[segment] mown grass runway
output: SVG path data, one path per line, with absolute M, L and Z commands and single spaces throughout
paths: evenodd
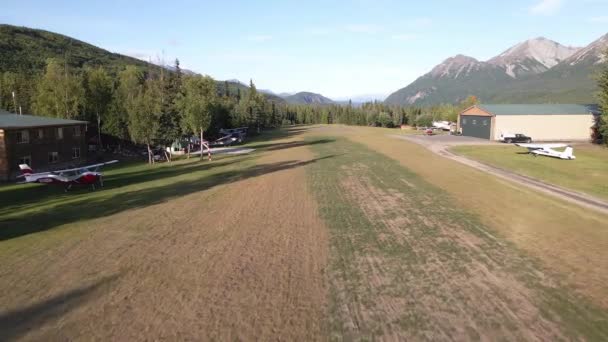
M 558 284 L 539 263 L 505 240 L 497 237 L 472 214 L 460 208 L 447 193 L 433 186 L 395 161 L 346 139 L 340 139 L 335 142 L 311 147 L 319 159 L 327 155 L 337 155 L 309 166 L 310 182 L 318 198 L 321 214 L 330 230 L 330 266 L 329 277 L 331 286 L 330 333 L 333 338 L 424 340 L 495 340 L 549 340 L 572 339 L 602 340 L 608 338 L 608 312 L 602 310 Z
M 221 156 L 210 163 L 193 159 L 151 166 L 140 163 L 123 163 L 107 170 L 104 190 L 79 189 L 65 194 L 61 188 L 37 186 L 0 186 L 0 292 L 0 339 L 61 340 L 69 339 L 132 340 L 153 339 L 272 340 L 608 340 L 608 311 L 601 304 L 602 268 L 592 274 L 581 269 L 603 264 L 602 234 L 593 224 L 572 232 L 573 223 L 598 221 L 597 216 L 580 218 L 575 210 L 565 212 L 557 201 L 511 187 L 487 175 L 471 174 L 471 170 L 438 157 L 418 146 L 385 137 L 387 130 L 332 126 L 290 128 L 267 132 L 248 145 L 257 149 L 248 156 Z M 582 258 L 589 261 L 573 273 L 594 291 L 573 289 L 565 279 L 568 275 L 546 256 L 559 246 L 560 264 L 575 265 Z M 530 235 L 533 245 L 511 237 L 511 229 Z M 489 199 L 504 206 L 508 212 L 489 206 Z M 564 249 L 582 241 L 587 249 Z M 493 226 L 493 220 L 516 224 Z M 470 207 L 467 201 L 483 204 Z

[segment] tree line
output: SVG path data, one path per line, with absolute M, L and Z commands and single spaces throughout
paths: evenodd
M 599 91 L 596 95 L 598 102 L 601 114 L 597 117 L 596 128 L 594 131 L 594 139 L 603 144 L 608 146 L 608 63 L 604 63 L 606 64 L 600 71 L 597 76 L 597 79 Z M 608 60 L 608 50 L 606 50 L 604 54 L 606 60 Z
M 459 112 L 479 102 L 475 96 L 470 96 L 457 105 L 445 104 L 424 107 L 408 106 L 390 106 L 378 101 L 365 103 L 358 107 L 354 107 L 350 102 L 344 106 L 339 104 L 321 106 L 301 105 L 287 105 L 284 113 L 284 124 L 302 123 L 307 124 L 329 124 L 336 123 L 340 124 L 395 128 L 402 125 L 429 127 L 433 121 L 445 121 L 456 122 Z
M 38 75 L 10 72 L 0 73 L 0 108 L 11 112 L 63 118 L 85 120 L 99 132 L 98 139 L 101 145 L 101 133 L 119 141 L 129 141 L 147 146 L 151 162 L 151 149 L 156 146 L 170 146 L 174 141 L 188 137 L 198 137 L 202 143 L 205 136 L 214 135 L 222 128 L 249 127 L 249 131 L 254 133 L 266 128 L 298 124 L 339 124 L 386 127 L 396 127 L 400 125 L 431 126 L 433 121 L 443 120 L 455 122 L 460 111 L 479 102 L 476 97 L 470 96 L 458 104 L 444 104 L 424 107 L 408 106 L 390 106 L 380 102 L 369 102 L 356 107 L 352 103 L 325 105 L 296 105 L 270 100 L 256 89 L 252 80 L 249 87 L 239 87 L 227 82 L 218 82 L 207 76 L 182 74 L 178 59 L 171 71 L 158 67 L 143 68 L 131 64 L 116 72 L 110 72 L 102 67 L 71 68 L 65 60 L 54 58 L 48 60 L 44 71 Z M 608 144 L 608 67 L 598 77 L 599 89 L 598 98 L 603 114 L 598 120 L 596 139 Z
M 469 99 L 458 106 L 442 105 L 423 108 L 390 106 L 377 102 L 366 103 L 360 106 L 334 104 L 324 106 L 296 105 L 270 100 L 257 90 L 252 80 L 248 88 L 235 86 L 226 82 L 218 82 L 207 76 L 182 74 L 178 59 L 171 71 L 155 66 L 144 68 L 134 65 L 128 65 L 121 70 L 112 72 L 101 66 L 96 67 L 72 68 L 66 59 L 50 58 L 41 74 L 36 75 L 6 71 L 0 75 L 0 108 L 11 112 L 89 121 L 89 126 L 96 129 L 98 144 L 102 143 L 102 133 L 119 141 L 129 141 L 147 146 L 152 161 L 151 149 L 155 146 L 170 146 L 172 142 L 187 137 L 197 136 L 202 143 L 205 136 L 216 134 L 221 128 L 248 127 L 254 133 L 266 128 L 298 124 L 338 124 L 392 127 L 403 125 L 430 126 L 433 120 L 444 120 L 455 121 L 459 111 L 469 103 Z
M 224 128 L 248 126 L 256 131 L 269 127 L 277 127 L 284 121 L 276 104 L 257 91 L 253 81 L 246 91 L 227 82 L 219 83 L 207 76 L 195 75 L 183 75 L 177 59 L 172 72 L 159 67 L 143 68 L 130 64 L 113 75 L 102 67 L 71 68 L 65 60 L 54 58 L 48 60 L 43 72 L 39 75 L 10 72 L 0 73 L 0 108 L 13 113 L 33 114 L 60 118 L 85 120 L 99 132 L 98 139 L 101 144 L 101 133 L 116 139 L 146 145 L 149 152 L 149 160 L 152 161 L 151 150 L 154 146 L 170 146 L 172 142 L 185 137 L 198 136 L 203 140 L 203 132 L 213 134 Z

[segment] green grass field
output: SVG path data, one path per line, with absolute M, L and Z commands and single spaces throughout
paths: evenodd
M 482 224 L 476 216 L 460 208 L 445 191 L 433 186 L 392 159 L 346 139 L 339 139 L 334 142 L 311 147 L 319 158 L 334 156 L 310 165 L 310 182 L 317 196 L 321 213 L 331 232 L 331 252 L 329 276 L 331 285 L 330 332 L 333 338 L 392 338 L 411 340 L 455 338 L 465 340 L 487 339 L 489 330 L 500 336 L 521 340 L 527 339 L 526 331 L 530 324 L 538 325 L 547 339 L 602 339 L 608 337 L 608 312 L 597 309 L 592 304 L 550 281 L 552 276 L 544 271 L 539 263 L 504 240 L 495 238 L 491 230 Z M 540 313 L 534 324 L 527 315 L 527 309 Z
M 524 154 L 525 149 L 509 145 L 503 146 L 459 146 L 451 148 L 454 152 L 497 167 L 509 170 L 547 182 L 602 198 L 608 199 L 608 150 L 597 146 L 575 147 L 574 152 L 576 159 L 571 161 L 545 157 L 534 157 L 528 154 Z
M 451 170 L 469 176 L 470 170 L 434 155 L 416 144 L 387 144 L 385 134 L 393 131 L 331 126 L 289 128 L 266 132 L 246 145 L 257 149 L 251 155 L 217 156 L 213 162 L 183 159 L 151 166 L 142 162 L 120 163 L 105 170 L 105 188 L 96 192 L 83 187 L 64 194 L 63 189 L 40 185 L 8 185 L 0 187 L 0 273 L 7 278 L 0 289 L 8 293 L 0 302 L 13 311 L 0 316 L 0 337 L 3 329 L 11 336 L 77 336 L 89 323 L 100 336 L 120 336 L 133 327 L 123 318 L 134 316 L 148 325 L 150 337 L 172 330 L 154 322 L 162 310 L 175 329 L 222 335 L 218 332 L 245 333 L 244 337 L 255 337 L 264 329 L 271 337 L 279 331 L 294 331 L 294 340 L 535 340 L 606 340 L 608 336 L 608 311 L 564 281 L 564 275 L 484 221 L 484 214 L 460 203 L 448 187 L 431 182 L 435 176 L 424 173 Z M 120 275 L 81 303 L 66 298 L 66 290 L 115 273 Z M 563 239 L 551 227 L 541 235 L 546 246 L 555 247 Z M 580 261 L 580 249 L 564 248 L 559 254 Z M 389 150 L 384 151 L 354 140 L 366 138 Z M 593 266 L 606 255 L 601 250 L 587 259 Z M 477 184 L 493 184 L 491 175 L 474 177 Z M 515 213 L 527 204 L 511 201 Z M 587 235 L 582 228 L 567 236 Z M 492 191 L 520 192 L 495 186 Z M 544 202 L 549 213 L 557 208 L 549 202 Z M 559 212 L 580 223 L 577 214 L 570 214 Z M 546 212 L 533 209 L 534 215 L 547 216 Z M 129 311 L 132 307 L 140 310 L 140 317 Z M 318 335 L 306 335 L 318 326 Z M 529 226 L 519 225 L 519 230 L 531 230 Z M 403 157 L 409 164 L 398 161 L 395 156 Z M 472 192 L 472 198 L 488 196 Z M 575 225 L 560 219 L 569 229 Z M 529 213 L 519 212 L 529 221 Z

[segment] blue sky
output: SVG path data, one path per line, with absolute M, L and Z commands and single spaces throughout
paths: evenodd
M 530 0 L 496 1 L 433 0 L 419 1 L 380 0 L 306 1 L 235 1 L 59 1 L 0 0 L 0 22 L 45 29 L 77 38 L 109 50 L 142 58 L 173 60 L 177 56 L 183 67 L 221 79 L 253 80 L 259 88 L 280 92 L 313 91 L 338 99 L 364 95 L 386 95 L 408 84 L 448 57 L 460 53 L 485 60 L 528 38 L 543 36 L 566 45 L 583 46 L 608 32 L 608 0 Z

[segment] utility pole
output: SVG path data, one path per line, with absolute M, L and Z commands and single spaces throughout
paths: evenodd
M 97 114 L 97 120 L 98 126 L 97 124 L 98 134 L 98 153 L 101 152 L 102 146 L 101 138 L 101 134 L 100 121 L 101 123 L 99 112 Z
M 15 94 L 15 91 L 12 91 L 12 95 L 14 107 L 14 110 L 16 113 L 17 109 Z

